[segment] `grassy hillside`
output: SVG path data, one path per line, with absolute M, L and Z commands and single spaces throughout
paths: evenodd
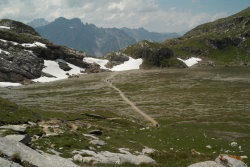
M 203 60 L 201 64 L 208 65 L 237 65 L 235 66 L 244 65 L 250 65 L 250 7 L 241 12 L 232 16 L 225 18 L 212 22 L 201 25 L 188 32 L 182 37 L 167 40 L 162 43 L 154 43 L 146 41 L 143 41 L 134 45 L 125 48 L 122 52 L 130 56 L 135 57 L 142 57 L 145 61 L 141 68 L 146 68 L 154 66 L 163 67 L 183 67 L 178 60 L 176 60 L 177 57 L 185 59 L 192 57 L 199 57 Z M 168 48 L 173 51 L 174 55 L 170 61 L 168 57 L 163 56 L 162 60 L 159 65 L 154 64 L 154 58 L 152 64 L 152 60 L 148 59 L 150 57 L 155 57 L 156 53 L 163 48 Z
M 185 58 L 185 57 L 196 56 L 200 57 L 206 60 L 211 60 L 215 62 L 215 64 L 243 65 L 250 63 L 250 7 L 241 12 L 226 18 L 220 19 L 219 20 L 201 25 L 186 33 L 183 37 L 169 40 L 167 40 L 162 44 L 172 49 L 177 56 Z

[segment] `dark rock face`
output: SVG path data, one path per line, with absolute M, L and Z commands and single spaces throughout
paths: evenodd
M 229 45 L 237 47 L 241 44 L 242 40 L 241 38 L 225 38 L 221 39 L 208 39 L 206 43 L 207 45 L 208 46 L 209 46 L 215 49 L 222 49 L 228 47 Z
M 18 82 L 22 81 L 26 79 L 33 79 L 37 78 L 41 76 L 41 72 L 43 68 L 43 63 L 44 63 L 43 59 L 38 58 L 37 56 L 31 53 L 23 51 L 19 51 L 21 52 L 15 52 L 13 55 L 11 52 L 8 56 L 8 54 L 0 53 L 0 60 L 1 58 L 0 65 L 0 81 L 4 82 Z
M 120 52 L 113 52 L 109 54 L 104 56 L 105 59 L 109 60 L 109 61 L 106 65 L 107 68 L 112 68 L 114 66 L 119 65 L 124 63 L 124 62 L 129 60 L 129 57 L 124 54 Z
M 68 63 L 58 62 L 59 67 L 63 70 L 66 71 L 70 71 L 72 68 L 68 66 L 70 65 L 66 64 Z
M 94 73 L 107 72 L 108 70 L 101 69 L 99 64 L 93 63 L 89 65 L 88 65 L 85 70 L 86 73 Z

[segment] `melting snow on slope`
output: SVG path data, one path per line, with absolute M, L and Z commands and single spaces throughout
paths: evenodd
M 124 71 L 128 70 L 139 69 L 139 68 L 143 61 L 142 59 L 134 59 L 130 57 L 129 56 L 129 60 L 124 62 L 124 63 L 113 67 L 111 70 L 114 71 Z
M 20 44 L 24 47 L 40 47 L 47 48 L 45 44 L 38 42 L 34 42 L 33 44 L 29 43 Z
M 0 29 L 10 29 L 10 27 L 4 26 L 0 26 Z
M 10 54 L 10 53 L 1 49 L 0 48 L 0 53 L 4 53 L 8 55 Z
M 65 75 L 68 73 L 70 75 L 76 74 L 75 75 L 82 73 L 80 72 L 85 70 L 83 69 L 78 67 L 72 64 L 68 63 L 67 63 L 72 69 L 69 71 L 65 71 L 63 70 L 59 67 L 58 62 L 49 60 L 44 60 L 44 65 L 46 66 L 42 71 L 45 73 L 47 73 L 56 77 L 57 78 L 51 77 L 53 78 L 47 77 L 41 77 L 33 80 L 33 81 L 38 82 L 49 82 L 64 79 L 68 78 L 68 75 Z
M 12 43 L 14 45 L 21 45 L 21 46 L 29 48 L 30 47 L 39 47 L 48 48 L 45 46 L 47 45 L 39 42 L 35 42 L 31 44 L 32 43 L 26 43 L 20 44 L 16 42 L 4 40 L 5 39 L 0 39 L 0 41 L 7 43 L 8 42 Z
M 90 57 L 86 57 L 82 60 L 85 62 L 90 63 L 95 63 L 99 64 L 102 69 L 108 69 L 104 66 L 108 63 L 108 60 L 104 60 Z
M 21 84 L 19 83 L 3 82 L 0 82 L 0 87 L 8 87 L 21 86 Z
M 3 40 L 5 39 L 0 39 L 0 41 L 4 42 L 5 43 L 9 42 L 13 44 L 14 45 L 18 45 L 19 43 L 11 41 Z
M 176 58 L 179 60 L 183 62 L 189 67 L 190 67 L 196 64 L 200 61 L 202 61 L 202 59 L 193 57 L 190 58 L 186 60 L 180 59 L 182 58 Z

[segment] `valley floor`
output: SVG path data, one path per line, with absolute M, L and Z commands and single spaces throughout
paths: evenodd
M 241 156 L 250 155 L 250 100 L 250 67 L 235 67 L 230 68 L 224 67 L 208 68 L 196 67 L 188 69 L 165 69 L 139 70 L 119 72 L 112 79 L 112 84 L 121 90 L 136 106 L 156 120 L 160 125 L 159 129 L 154 128 L 150 123 L 146 121 L 128 105 L 122 100 L 117 91 L 111 88 L 105 80 L 111 73 L 104 73 L 83 75 L 77 79 L 71 79 L 25 86 L 6 88 L 0 88 L 0 97 L 6 98 L 21 105 L 42 110 L 46 112 L 44 117 L 49 118 L 58 119 L 77 124 L 77 120 L 89 126 L 74 131 L 68 130 L 66 125 L 65 135 L 57 136 L 53 136 L 35 141 L 34 145 L 45 151 L 53 147 L 54 150 L 61 152 L 63 157 L 72 157 L 71 152 L 77 149 L 86 149 L 89 145 L 88 141 L 81 135 L 91 130 L 100 129 L 103 134 L 100 138 L 105 141 L 107 145 L 94 149 L 117 152 L 118 148 L 129 148 L 131 152 L 141 151 L 145 147 L 153 148 L 158 151 L 150 155 L 161 167 L 170 166 L 172 167 L 187 166 L 193 163 L 206 160 L 214 160 L 218 155 L 222 153 Z M 107 119 L 91 118 L 85 115 L 90 113 L 101 115 Z M 192 155 L 191 150 L 194 149 L 202 154 L 200 155 Z M 250 157 L 244 161 L 250 165 Z M 122 165 L 123 166 L 134 166 L 129 164 Z

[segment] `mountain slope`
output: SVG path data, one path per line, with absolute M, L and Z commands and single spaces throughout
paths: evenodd
M 209 65 L 250 65 L 250 7 L 235 15 L 209 23 L 204 24 L 199 26 L 188 32 L 184 36 L 177 38 L 169 39 L 161 43 L 159 43 L 144 41 L 130 46 L 120 51 L 124 54 L 136 58 L 143 58 L 144 61 L 141 67 L 147 68 L 156 66 L 161 67 L 184 67 L 178 60 L 185 62 L 185 59 L 191 59 L 203 60 L 198 64 Z M 171 56 L 163 54 L 169 52 Z M 166 51 L 162 52 L 163 48 Z
M 153 42 L 162 42 L 167 39 L 179 37 L 180 36 L 176 33 L 164 33 L 150 32 L 144 29 L 144 28 L 133 29 L 125 28 L 126 27 L 120 29 L 122 30 L 132 37 L 138 42 L 145 40 L 147 40 Z
M 83 24 L 80 19 L 77 18 L 69 20 L 61 17 L 57 19 L 53 22 L 45 26 L 40 27 L 36 28 L 37 32 L 42 36 L 57 44 L 68 46 L 72 48 L 84 51 L 89 54 L 97 56 L 101 56 L 112 51 L 121 49 L 134 43 L 136 43 L 136 41 L 121 30 L 115 28 L 109 29 L 99 28 L 92 24 Z
M 162 44 L 169 47 L 174 51 L 176 55 L 183 58 L 193 56 L 197 56 L 211 61 L 216 64 L 241 65 L 250 63 L 250 7 L 236 14 L 226 18 L 220 19 L 219 20 L 201 25 L 188 32 L 182 37 L 174 39 L 167 40 Z

